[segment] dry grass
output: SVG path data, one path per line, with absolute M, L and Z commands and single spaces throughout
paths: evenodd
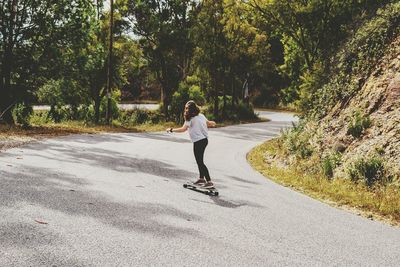
M 94 134 L 110 132 L 150 132 L 163 131 L 169 127 L 176 127 L 176 125 L 172 123 L 150 124 L 143 124 L 133 127 L 126 127 L 116 124 L 111 126 L 99 125 L 87 125 L 86 123 L 79 121 L 68 121 L 70 122 L 56 123 L 47 123 L 39 125 L 34 125 L 26 129 L 16 126 L 0 125 L 0 149 L 7 149 L 12 147 L 16 147 L 29 142 L 42 139 L 73 134 Z
M 357 184 L 347 179 L 339 179 L 329 180 L 325 178 L 320 174 L 307 173 L 299 167 L 287 166 L 269 160 L 267 165 L 265 159 L 267 154 L 271 156 L 277 154 L 277 148 L 276 141 L 272 140 L 261 145 L 253 149 L 248 155 L 248 160 L 253 167 L 265 176 L 282 185 L 294 188 L 296 190 L 334 206 L 346 209 L 371 219 L 375 219 L 384 221 L 394 225 L 400 226 L 400 185 L 392 184 L 385 186 L 377 186 L 371 189 L 361 183 Z
M 92 125 L 88 124 L 83 121 L 68 121 L 60 123 L 44 122 L 39 119 L 33 121 L 33 125 L 27 129 L 15 126 L 4 125 L 0 125 L 0 149 L 6 149 L 19 146 L 32 141 L 49 138 L 74 134 L 96 134 L 110 132 L 116 133 L 139 132 L 153 132 L 164 131 L 168 128 L 173 127 L 179 127 L 181 126 L 171 122 L 165 122 L 157 124 L 149 124 L 151 123 L 140 124 L 130 127 L 123 126 L 118 121 L 114 121 L 112 126 L 100 125 Z M 241 121 L 239 122 L 227 121 L 223 123 L 218 123 L 217 127 L 223 127 L 236 124 L 251 123 L 268 121 L 264 119 L 260 119 L 256 121 Z

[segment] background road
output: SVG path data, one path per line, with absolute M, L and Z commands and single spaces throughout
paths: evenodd
M 252 147 L 278 134 L 281 128 L 290 125 L 291 115 L 271 112 L 262 112 L 271 118 L 272 122 L 233 126 L 211 130 L 205 161 L 220 192 L 220 197 L 212 197 L 182 188 L 182 184 L 188 180 L 195 180 L 198 175 L 188 134 L 146 133 L 87 135 L 75 135 L 34 143 L 0 153 L 0 266 L 237 266 L 399 266 L 400 252 L 400 229 L 354 215 L 345 211 L 336 209 L 271 182 L 253 170 L 246 161 L 246 154 Z

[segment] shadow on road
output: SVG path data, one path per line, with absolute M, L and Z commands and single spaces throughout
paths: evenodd
M 145 233 L 162 236 L 197 235 L 196 231 L 166 224 L 161 221 L 163 216 L 180 218 L 183 220 L 200 221 L 201 217 L 181 211 L 164 204 L 140 203 L 141 202 L 127 203 L 115 202 L 101 192 L 86 189 L 88 184 L 78 177 L 72 176 L 62 172 L 56 172 L 49 169 L 29 167 L 23 167 L 20 171 L 14 172 L 0 171 L 1 182 L 0 195 L 0 206 L 7 208 L 13 207 L 19 203 L 42 207 L 74 216 L 92 217 L 100 221 L 105 224 L 122 230 Z M 21 243 L 25 242 L 34 244 L 35 240 L 25 240 L 26 237 L 22 234 L 19 236 L 13 236 L 13 233 L 3 233 L 0 243 L 2 245 L 9 240 L 7 236 L 14 239 L 13 243 Z M 52 218 L 42 218 L 50 224 L 52 223 Z M 34 219 L 32 217 L 32 223 L 35 224 Z M 0 230 L 5 227 L 0 225 Z M 21 229 L 17 232 L 21 233 Z
M 185 181 L 190 177 L 195 177 L 197 174 L 193 172 L 182 170 L 173 165 L 157 160 L 146 158 L 138 158 L 125 153 L 121 153 L 114 150 L 103 149 L 95 147 L 91 147 L 87 149 L 82 149 L 78 150 L 73 146 L 66 144 L 40 143 L 35 145 L 36 152 L 32 150 L 25 150 L 24 156 L 36 156 L 50 160 L 56 160 L 68 163 L 83 164 L 90 166 L 95 166 L 98 168 L 102 168 L 119 172 L 128 173 L 143 173 L 170 179 Z M 47 156 L 39 151 L 47 151 Z M 12 155 L 11 153 L 7 153 L 8 155 Z

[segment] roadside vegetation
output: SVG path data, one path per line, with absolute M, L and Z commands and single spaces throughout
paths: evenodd
M 388 86 L 385 82 L 395 80 L 393 73 L 399 72 L 400 3 L 396 1 L 386 1 L 379 8 L 370 10 L 363 15 L 350 15 L 346 23 L 343 19 L 343 39 L 337 39 L 339 45 L 334 48 L 336 52 L 321 62 L 314 64 L 314 70 L 304 74 L 300 82 L 292 86 L 299 86 L 297 104 L 301 111 L 300 122 L 282 133 L 279 138 L 269 141 L 251 151 L 248 156 L 248 160 L 256 169 L 269 178 L 279 183 L 290 187 L 334 205 L 344 206 L 370 218 L 379 218 L 400 226 L 400 179 L 399 158 L 400 141 L 399 137 L 400 129 L 398 122 L 400 108 L 396 99 L 381 98 L 390 91 L 385 91 Z M 346 33 L 349 26 L 352 30 Z
M 316 157 L 303 159 L 300 152 L 293 160 L 285 147 L 283 139 L 275 139 L 253 149 L 248 155 L 248 160 L 255 169 L 267 177 L 280 184 L 287 186 L 321 200 L 331 205 L 344 207 L 360 215 L 373 219 L 383 220 L 396 225 L 400 225 L 400 185 L 399 180 L 395 181 L 389 170 L 388 166 L 378 156 L 367 158 L 358 159 L 348 166 L 347 171 L 342 177 L 338 177 L 332 178 L 332 170 L 337 163 L 339 155 L 332 156 L 331 158 L 322 160 Z

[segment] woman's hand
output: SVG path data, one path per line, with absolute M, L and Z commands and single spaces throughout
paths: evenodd
M 216 127 L 216 122 L 214 121 L 207 121 L 207 127 L 214 128 L 212 127 Z
M 169 133 L 172 133 L 173 132 L 173 128 L 172 127 L 165 130 Z

